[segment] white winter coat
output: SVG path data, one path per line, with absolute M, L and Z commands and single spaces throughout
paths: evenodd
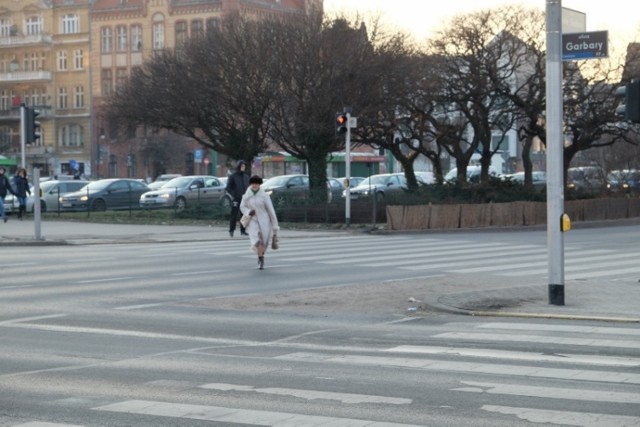
M 240 209 L 243 214 L 248 214 L 251 210 L 255 210 L 255 215 L 246 227 L 246 231 L 249 235 L 252 251 L 257 253 L 257 247 L 260 241 L 262 241 L 266 251 L 271 242 L 272 234 L 279 229 L 278 220 L 270 197 L 261 187 L 255 194 L 250 186 L 243 196 L 240 205 Z

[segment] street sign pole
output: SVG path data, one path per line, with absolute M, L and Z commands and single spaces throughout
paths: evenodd
M 546 134 L 547 156 L 547 207 L 548 285 L 549 303 L 555 305 L 564 305 L 564 255 L 563 234 L 561 228 L 561 224 L 564 207 L 563 152 L 562 129 L 563 108 L 562 91 L 562 27 L 561 20 L 562 13 L 561 0 L 546 0 L 546 42 L 547 48 L 546 71 Z
M 21 104 L 20 111 L 20 123 L 21 123 L 20 127 L 21 133 L 20 131 L 21 153 L 21 167 L 26 169 L 26 145 L 27 131 L 28 133 L 27 126 L 27 108 L 25 104 Z
M 345 107 L 344 111 L 346 112 L 347 122 L 347 128 L 345 138 L 345 172 L 347 183 L 345 194 L 345 224 L 348 228 L 351 223 L 351 202 L 350 189 L 351 167 L 351 156 L 350 152 L 351 136 L 351 108 Z

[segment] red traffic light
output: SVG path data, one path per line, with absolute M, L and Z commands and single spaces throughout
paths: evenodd
M 348 119 L 346 114 L 340 113 L 336 115 L 336 133 L 339 134 L 343 134 L 347 132 Z

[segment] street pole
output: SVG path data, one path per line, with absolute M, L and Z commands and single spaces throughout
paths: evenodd
M 351 221 L 351 204 L 350 189 L 351 167 L 351 157 L 350 153 L 351 135 L 351 107 L 344 107 L 344 112 L 346 113 L 347 121 L 346 131 L 345 138 L 345 172 L 347 183 L 345 194 L 345 225 L 349 228 Z
M 563 112 L 562 87 L 562 9 L 561 0 L 546 0 L 546 44 L 547 48 L 546 71 L 546 136 L 547 158 L 547 233 L 548 255 L 548 287 L 549 303 L 555 305 L 564 305 L 564 255 L 563 234 L 561 228 L 561 224 L 564 207 L 563 150 L 562 126 Z
M 27 106 L 23 103 L 20 108 L 20 131 L 21 153 L 21 167 L 26 169 L 26 139 L 28 130 L 27 129 Z

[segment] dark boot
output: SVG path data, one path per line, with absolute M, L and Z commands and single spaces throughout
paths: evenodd
M 21 221 L 22 220 L 24 209 L 25 211 L 25 207 L 23 206 L 19 206 L 18 217 Z
M 264 256 L 259 256 L 258 259 L 258 265 L 260 270 L 262 270 L 264 266 Z

